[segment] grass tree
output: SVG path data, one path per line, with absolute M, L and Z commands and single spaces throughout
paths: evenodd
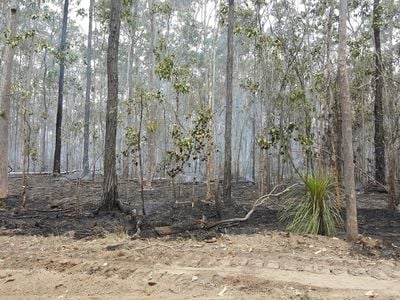
M 342 224 L 341 218 L 336 206 L 335 188 L 331 178 L 323 175 L 307 175 L 302 178 L 302 183 L 292 188 L 284 197 L 284 202 L 281 210 L 279 214 L 279 219 L 287 225 L 287 229 L 294 232 L 302 234 L 308 234 L 335 235 L 338 226 Z

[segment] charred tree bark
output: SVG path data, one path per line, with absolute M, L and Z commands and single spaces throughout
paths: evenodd
M 116 141 L 117 127 L 118 105 L 118 53 L 120 32 L 121 14 L 121 0 L 114 0 L 111 7 L 107 57 L 107 84 L 108 88 L 107 103 L 106 128 L 104 160 L 104 174 L 102 208 L 106 210 L 110 210 L 118 208 L 119 203 L 117 199 L 118 194 L 117 189 L 116 158 Z
M 375 72 L 374 76 L 375 86 L 375 100 L 374 105 L 375 127 L 374 141 L 375 147 L 375 179 L 382 184 L 385 184 L 385 149 L 384 136 L 383 103 L 383 87 L 384 83 L 383 78 L 383 65 L 382 60 L 380 30 L 382 20 L 381 19 L 381 9 L 380 0 L 374 0 L 373 7 L 373 29 L 375 52 Z
M 60 175 L 61 163 L 61 154 L 62 140 L 61 135 L 63 112 L 63 101 L 64 85 L 65 63 L 65 53 L 67 34 L 68 12 L 69 4 L 69 0 L 65 0 L 64 5 L 64 10 L 63 17 L 61 38 L 60 45 L 60 67 L 59 76 L 58 99 L 57 111 L 56 122 L 56 135 L 54 156 L 53 175 Z

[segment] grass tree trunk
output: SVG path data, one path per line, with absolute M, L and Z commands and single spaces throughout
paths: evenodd
M 232 84 L 233 80 L 233 43 L 234 17 L 234 0 L 228 0 L 228 23 L 227 46 L 228 46 L 227 53 L 226 76 L 226 102 L 225 125 L 225 151 L 224 172 L 223 195 L 223 199 L 222 199 L 224 208 L 231 206 L 233 202 L 231 197 L 232 179 L 232 92 L 233 88 Z
M 380 25 L 382 21 L 381 16 L 381 12 L 382 8 L 380 4 L 380 0 L 374 0 L 373 7 L 373 31 L 375 50 L 375 72 L 374 76 L 375 86 L 375 100 L 374 105 L 375 127 L 374 141 L 375 147 L 375 178 L 379 183 L 385 184 L 385 155 L 384 132 L 383 107 L 383 87 L 384 83 L 383 78 L 383 68 L 381 48 Z
M 107 85 L 108 89 L 107 102 L 106 129 L 104 159 L 104 171 L 103 194 L 103 209 L 110 210 L 118 207 L 117 200 L 117 186 L 116 163 L 116 144 L 117 124 L 118 102 L 118 53 L 120 32 L 121 6 L 121 0 L 114 0 L 111 5 L 110 20 L 108 44 L 107 57 Z
M 0 107 L 0 199 L 5 199 L 8 195 L 8 143 L 9 119 L 11 99 L 12 75 L 14 56 L 15 48 L 8 44 L 5 50 L 3 67 L 1 92 Z M 9 27 L 10 33 L 9 38 L 12 39 L 16 36 L 18 1 L 12 1 L 10 7 L 10 19 Z
M 83 176 L 86 176 L 89 172 L 89 139 L 90 135 L 89 133 L 90 111 L 90 103 L 92 76 L 92 69 L 91 65 L 93 53 L 92 48 L 93 19 L 94 0 L 90 0 L 89 13 L 89 24 L 87 46 L 87 55 L 86 78 L 86 83 L 84 115 L 84 138 L 83 161 Z
M 357 209 L 356 205 L 355 182 L 354 171 L 353 154 L 352 131 L 352 109 L 350 99 L 349 83 L 348 78 L 346 57 L 347 37 L 346 27 L 347 25 L 348 7 L 347 0 L 340 0 L 339 7 L 339 35 L 338 58 L 338 68 L 339 90 L 340 104 L 342 119 L 342 133 L 343 141 L 342 145 L 344 162 L 344 179 L 346 202 L 346 224 L 347 240 L 352 241 L 356 240 L 358 236 Z
M 64 85 L 65 63 L 65 54 L 67 34 L 68 13 L 69 5 L 69 0 L 65 0 L 64 4 L 64 8 L 62 25 L 62 29 L 60 45 L 60 63 L 58 93 L 58 100 L 56 122 L 56 135 L 54 157 L 53 174 L 60 174 L 61 164 L 61 152 L 62 140 L 61 135 L 63 112 L 63 101 Z

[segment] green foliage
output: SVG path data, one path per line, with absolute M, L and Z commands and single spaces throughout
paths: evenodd
M 152 9 L 152 13 L 155 14 L 161 14 L 169 16 L 172 14 L 173 8 L 172 10 L 172 6 L 169 2 L 165 1 L 167 2 L 154 3 Z
M 155 69 L 155 73 L 162 79 L 170 81 L 173 74 L 174 64 L 174 57 L 172 54 L 161 59 L 160 60 L 156 68 Z
M 135 86 L 135 90 L 134 97 L 125 99 L 121 101 L 121 104 L 125 110 L 127 115 L 132 115 L 134 108 L 140 108 L 141 104 L 143 107 L 147 107 L 155 103 L 162 103 L 164 99 L 164 96 L 161 91 L 157 90 L 149 90 L 142 86 Z
M 189 87 L 188 83 L 184 82 L 175 82 L 173 85 L 174 89 L 178 92 L 184 94 L 189 93 L 190 90 Z
M 269 150 L 274 147 L 277 147 L 280 155 L 285 155 L 289 153 L 289 148 L 291 140 L 292 141 L 298 142 L 301 146 L 304 154 L 308 155 L 312 154 L 312 147 L 315 143 L 314 135 L 311 133 L 303 134 L 299 131 L 299 127 L 295 122 L 290 122 L 286 127 L 280 128 L 275 126 L 271 127 L 268 131 L 268 136 L 259 135 L 257 139 L 257 143 L 260 148 L 264 150 Z M 306 123 L 306 127 L 309 127 L 310 125 Z
M 147 133 L 152 134 L 154 134 L 156 132 L 160 125 L 158 121 L 154 119 L 153 120 L 149 120 L 146 125 L 146 129 Z
M 248 38 L 252 38 L 258 36 L 258 32 L 257 28 L 253 27 L 249 27 L 237 26 L 234 31 L 234 33 L 240 35 L 238 34 L 242 34 L 244 35 Z
M 8 32 L 4 33 L 5 37 L 6 44 L 10 45 L 13 48 L 17 47 L 22 42 L 28 39 L 32 38 L 37 35 L 37 31 L 35 30 L 30 30 L 19 34 L 13 37 L 10 37 Z
M 265 150 L 269 150 L 271 148 L 279 145 L 280 149 L 279 148 L 279 152 L 282 156 L 287 152 L 289 145 L 290 140 L 294 131 L 298 129 L 298 127 L 294 122 L 290 122 L 286 128 L 281 129 L 275 126 L 270 128 L 268 132 L 268 137 L 260 135 L 257 139 L 257 143 L 261 149 Z
M 260 88 L 260 84 L 259 82 L 255 82 L 251 79 L 250 78 L 246 78 L 240 85 L 241 87 L 253 95 L 257 94 Z
M 172 131 L 172 138 L 174 146 L 172 150 L 167 151 L 167 155 L 166 164 L 169 169 L 166 174 L 173 178 L 178 174 L 183 171 L 184 165 L 191 159 L 196 160 L 202 152 L 211 136 L 210 122 L 213 116 L 211 108 L 207 107 L 204 107 L 199 110 L 198 114 L 192 122 L 192 127 L 185 133 L 182 128 L 175 124 Z M 203 160 L 206 160 L 204 156 Z
M 159 62 L 155 69 L 155 73 L 162 79 L 167 80 L 171 82 L 174 88 L 177 93 L 185 94 L 190 92 L 190 88 L 189 79 L 191 75 L 191 70 L 187 67 L 180 67 L 176 65 L 174 61 L 175 57 L 173 54 L 164 56 L 156 50 L 156 57 L 159 61 Z M 163 42 L 158 48 L 158 50 L 164 50 Z
M 140 142 L 140 138 L 139 134 L 140 134 L 138 129 L 133 127 L 126 127 L 125 130 L 125 143 L 127 147 L 127 149 L 123 151 L 123 155 L 127 156 L 129 152 L 133 153 L 137 152 L 140 146 L 139 144 Z
M 225 1 L 221 1 L 223 2 L 220 2 L 220 6 L 217 13 L 218 18 L 218 22 L 220 26 L 225 26 L 227 22 L 228 14 L 228 6 Z
M 338 226 L 341 226 L 343 222 L 339 214 L 336 209 L 334 187 L 332 179 L 326 176 L 320 175 L 310 175 L 303 178 L 303 184 L 299 185 L 295 187 L 285 195 L 283 207 L 279 213 L 279 217 L 280 221 L 286 224 L 288 230 L 301 234 L 310 234 L 335 235 Z

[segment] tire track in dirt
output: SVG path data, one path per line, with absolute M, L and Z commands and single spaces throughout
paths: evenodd
M 388 297 L 400 297 L 400 280 L 381 280 L 368 276 L 355 276 L 345 273 L 336 275 L 297 271 L 265 268 L 261 268 L 256 266 L 250 266 L 246 264 L 248 266 L 228 266 L 206 267 L 191 267 L 175 265 L 171 266 L 163 265 L 155 265 L 157 272 L 183 276 L 193 276 L 205 278 L 211 278 L 217 276 L 225 279 L 240 278 L 253 278 L 268 282 L 277 282 L 283 284 L 293 284 L 311 288 L 330 289 L 343 292 L 342 296 L 346 295 L 345 290 L 359 290 L 362 296 L 368 291 L 373 290 L 380 295 L 384 295 Z

